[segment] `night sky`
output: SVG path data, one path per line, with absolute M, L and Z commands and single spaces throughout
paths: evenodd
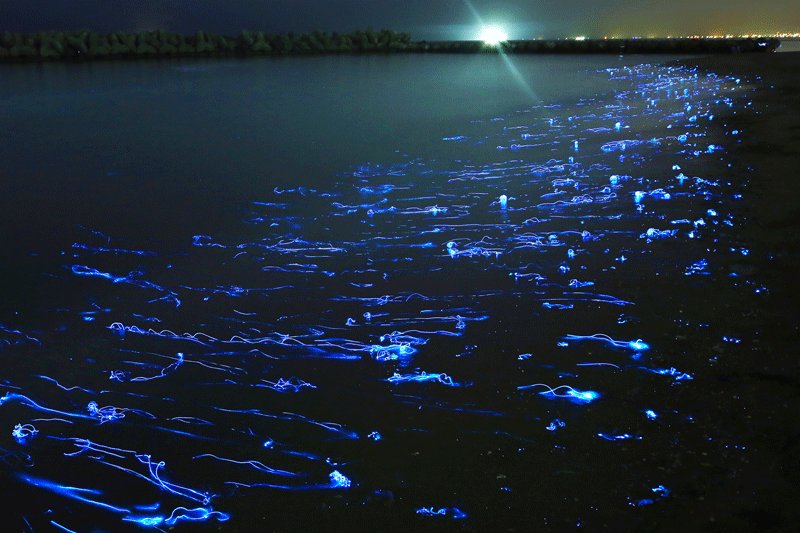
M 465 0 L 0 0 L 0 30 L 17 31 L 32 31 L 86 28 L 97 31 L 133 31 L 164 29 L 185 33 L 205 30 L 220 33 L 237 33 L 242 29 L 278 32 L 319 30 L 346 31 L 371 27 L 375 29 L 387 28 L 411 32 L 415 39 L 470 39 L 476 37 L 478 21 Z M 501 23 L 513 38 L 621 35 L 626 36 L 709 34 L 713 33 L 800 32 L 800 0 L 471 0 L 474 9 L 486 23 Z

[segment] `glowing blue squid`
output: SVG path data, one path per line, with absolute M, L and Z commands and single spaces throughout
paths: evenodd
M 538 394 L 551 398 L 560 398 L 567 399 L 575 403 L 590 403 L 595 400 L 600 398 L 600 394 L 594 391 L 588 390 L 583 390 L 576 389 L 568 385 L 562 385 L 554 388 L 542 383 L 529 385 L 519 386 L 517 390 L 525 390 L 538 387 L 543 387 L 546 389 Z
M 609 336 L 604 334 L 596 334 L 588 336 L 572 335 L 570 334 L 563 338 L 567 341 L 577 341 L 594 340 L 604 342 L 616 348 L 627 349 L 633 350 L 635 352 L 641 352 L 649 350 L 650 346 L 646 342 L 641 339 L 626 341 L 615 340 Z

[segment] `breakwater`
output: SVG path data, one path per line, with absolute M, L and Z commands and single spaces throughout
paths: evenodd
M 163 31 L 155 31 L 132 34 L 124 33 L 101 34 L 88 31 L 23 34 L 6 32 L 0 35 L 0 62 L 78 61 L 102 59 L 126 59 L 180 57 L 226 57 L 384 53 L 501 53 L 528 54 L 534 53 L 613 54 L 687 54 L 773 52 L 781 45 L 778 39 L 628 39 L 576 40 L 512 40 L 494 46 L 478 41 L 412 41 L 408 33 L 387 30 L 375 31 L 367 30 L 348 33 L 332 33 L 316 32 L 301 34 L 272 34 L 244 31 L 234 37 L 200 32 L 189 36 Z

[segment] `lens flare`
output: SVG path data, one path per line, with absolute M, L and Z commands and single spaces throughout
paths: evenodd
M 478 38 L 488 45 L 494 46 L 499 44 L 508 40 L 508 34 L 502 27 L 494 25 L 483 27 Z

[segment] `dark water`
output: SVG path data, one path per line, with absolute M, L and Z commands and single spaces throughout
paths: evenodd
M 751 244 L 739 237 L 747 219 L 747 163 L 732 155 L 745 133 L 727 125 L 729 116 L 755 114 L 746 81 L 613 58 L 515 58 L 513 66 L 496 57 L 393 57 L 43 66 L 5 69 L 0 85 L 3 264 L 0 345 L 3 364 L 0 418 L 4 493 L 24 496 L 4 517 L 12 530 L 60 527 L 78 531 L 170 526 L 255 530 L 307 528 L 404 527 L 654 529 L 671 527 L 676 513 L 720 513 L 725 501 L 705 498 L 749 463 L 754 443 L 741 416 L 728 416 L 733 391 L 719 379 L 719 367 L 760 354 L 749 326 L 769 292 L 749 262 Z
M 793 41 L 783 41 L 778 51 L 781 52 L 800 52 L 800 41 L 795 40 Z

